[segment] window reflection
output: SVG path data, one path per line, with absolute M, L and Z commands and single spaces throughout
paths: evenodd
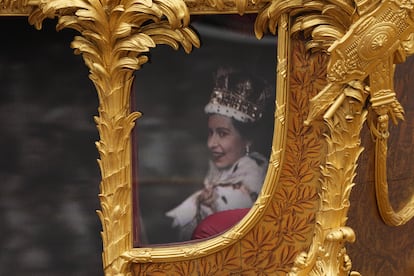
M 135 99 L 136 109 L 144 114 L 138 121 L 135 130 L 134 146 L 136 154 L 134 158 L 136 170 L 134 182 L 137 191 L 136 226 L 140 236 L 135 238 L 136 246 L 184 241 L 190 239 L 196 225 L 210 214 L 226 210 L 242 209 L 240 219 L 250 209 L 260 191 L 266 171 L 273 130 L 273 115 L 276 49 L 276 37 L 268 38 L 260 41 L 252 37 L 253 23 L 249 20 L 250 32 L 226 30 L 235 36 L 217 35 L 219 28 L 210 23 L 214 18 L 209 18 L 208 23 L 195 20 L 194 27 L 199 32 L 202 45 L 200 49 L 194 49 L 190 55 L 160 45 L 150 53 L 150 64 L 145 65 L 136 75 Z M 236 116 L 227 116 L 224 112 L 234 112 L 238 108 L 228 108 L 217 112 L 217 101 L 222 95 L 214 95 L 214 91 L 224 91 L 226 80 L 228 91 L 239 90 L 245 99 L 256 105 L 247 108 L 261 107 L 253 112 L 239 109 Z M 223 136 L 234 138 L 227 147 L 214 145 Z M 222 23 L 227 16 L 215 16 Z M 226 230 L 223 223 L 216 231 Z M 243 180 L 248 177 L 247 185 Z M 249 89 L 255 92 L 249 94 Z
M 204 110 L 207 116 L 207 124 L 208 132 L 207 145 L 209 153 L 209 167 L 203 182 L 203 188 L 194 193 L 176 207 L 165 214 L 173 220 L 172 226 L 178 228 L 180 240 L 187 240 L 193 237 L 193 233 L 198 224 L 207 217 L 215 213 L 229 210 L 251 208 L 260 192 L 267 171 L 267 160 L 262 153 L 255 150 L 256 143 L 261 143 L 254 136 L 258 133 L 262 133 L 259 129 L 267 103 L 270 99 L 273 91 L 265 81 L 255 75 L 236 71 L 232 68 L 220 68 L 217 73 L 211 97 Z M 216 231 L 222 227 L 215 227 Z M 194 233 L 195 238 L 198 233 Z

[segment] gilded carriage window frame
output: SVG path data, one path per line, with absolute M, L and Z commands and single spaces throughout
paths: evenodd
M 285 14 L 280 18 L 278 41 L 287 45 L 274 48 L 279 50 L 277 90 L 283 91 L 277 94 L 278 114 L 274 130 L 281 139 L 274 139 L 269 168 L 261 194 L 247 216 L 229 231 L 217 237 L 205 241 L 173 246 L 168 245 L 151 248 L 133 248 L 132 201 L 131 138 L 130 134 L 136 120 L 142 115 L 138 112 L 130 112 L 130 95 L 132 83 L 132 74 L 147 61 L 146 53 L 159 44 L 166 44 L 176 49 L 182 47 L 188 53 L 200 43 L 196 33 L 188 27 L 191 14 L 237 14 L 256 13 L 265 6 L 266 1 L 256 4 L 246 1 L 238 3 L 214 3 L 174 1 L 170 3 L 121 1 L 115 7 L 110 3 L 94 3 L 85 1 L 76 4 L 65 1 L 30 2 L 5 2 L 2 15 L 28 16 L 29 23 L 40 29 L 44 19 L 58 17 L 57 31 L 63 28 L 72 28 L 80 32 L 81 36 L 76 36 L 70 46 L 75 49 L 75 54 L 82 54 L 86 65 L 90 70 L 90 77 L 97 89 L 99 100 L 99 115 L 95 119 L 101 140 L 96 143 L 100 156 L 98 161 L 102 175 L 100 198 L 102 209 L 97 211 L 102 223 L 103 259 L 105 273 L 112 275 L 115 271 L 127 273 L 125 269 L 133 263 L 186 261 L 214 253 L 237 242 L 260 218 L 268 204 L 279 174 L 286 127 L 284 122 L 286 109 L 287 77 L 286 65 L 288 38 L 288 25 L 289 17 Z M 103 25 L 108 20 L 114 20 L 117 28 L 113 28 Z M 106 14 L 109 18 L 98 12 L 112 7 L 112 14 Z M 259 36 L 268 31 L 264 28 L 260 31 L 256 30 Z M 132 24 L 141 24 L 134 32 Z M 132 10 L 127 13 L 126 5 Z M 263 23 L 269 19 L 263 18 Z
M 358 136 L 366 119 L 377 144 L 376 177 L 378 207 L 385 223 L 396 226 L 403 224 L 413 217 L 413 209 L 409 203 L 401 212 L 395 212 L 388 203 L 384 156 L 388 134 L 388 119 L 402 119 L 404 112 L 393 91 L 394 65 L 414 53 L 414 2 L 408 0 L 302 1 L 266 0 L 260 1 L 238 0 L 150 1 L 119 0 L 113 1 L 63 0 L 1 1 L 0 16 L 28 16 L 29 23 L 40 29 L 45 18 L 58 18 L 57 30 L 71 28 L 79 32 L 71 44 L 76 54 L 82 54 L 99 97 L 99 114 L 94 118 L 101 138 L 96 144 L 100 157 L 99 161 L 102 177 L 99 196 L 102 208 L 97 212 L 102 222 L 103 258 L 105 275 L 139 275 L 153 273 L 188 275 L 206 275 L 216 272 L 231 274 L 252 273 L 289 273 L 293 275 L 360 275 L 351 271 L 351 263 L 344 246 L 345 242 L 353 242 L 355 238 L 353 230 L 345 225 L 357 159 L 362 150 Z M 130 95 L 133 75 L 148 59 L 146 54 L 159 44 L 167 44 L 174 48 L 183 47 L 187 53 L 199 45 L 199 38 L 189 27 L 191 15 L 218 14 L 237 14 L 258 13 L 254 28 L 258 38 L 268 31 L 278 36 L 278 58 L 274 136 L 268 171 L 261 194 L 247 216 L 230 230 L 209 240 L 188 244 L 141 248 L 132 248 L 131 131 L 140 114 L 130 111 Z M 300 185 L 288 193 L 281 186 L 280 178 L 287 175 L 286 165 L 299 164 L 286 152 L 293 140 L 289 140 L 289 130 L 299 130 L 300 135 L 292 136 L 308 147 L 319 140 L 318 151 L 306 153 L 306 166 L 298 167 L 298 172 L 307 171 L 299 180 L 308 185 Z M 313 78 L 307 96 L 294 104 L 304 103 L 309 110 L 304 121 L 294 121 L 291 110 L 298 95 L 292 95 L 303 88 L 288 77 L 293 73 Z M 275 246 L 273 238 L 283 232 L 279 246 Z M 284 185 L 289 186 L 294 178 L 286 177 Z M 286 207 L 286 213 L 277 212 Z M 307 220 L 299 215 L 309 215 Z M 318 160 L 309 160 L 316 155 Z M 274 231 L 276 226 L 283 230 Z
M 134 221 L 138 228 L 134 238 L 134 247 L 149 247 L 156 245 L 191 240 L 188 236 L 183 237 L 182 226 L 174 225 L 173 220 L 167 213 L 182 204 L 187 198 L 186 205 L 189 210 L 188 202 L 205 183 L 210 157 L 207 144 L 207 118 L 204 109 L 212 91 L 218 68 L 228 65 L 235 69 L 253 73 L 263 79 L 267 85 L 266 104 L 259 126 L 251 136 L 253 147 L 248 149 L 257 153 L 266 160 L 263 164 L 264 173 L 267 172 L 274 122 L 274 102 L 276 79 L 276 54 L 277 36 L 269 35 L 258 41 L 253 32 L 254 13 L 243 16 L 235 15 L 218 15 L 194 16 L 191 26 L 198 32 L 202 44 L 200 48 L 194 49 L 189 55 L 179 48 L 178 53 L 169 47 L 162 45 L 151 51 L 150 64 L 146 64 L 135 75 L 134 82 L 138 84 L 134 89 L 132 104 L 137 106 L 131 109 L 141 111 L 144 115 L 138 119 L 133 130 L 134 136 L 132 140 L 133 154 L 132 161 L 136 172 L 133 176 L 133 187 L 137 192 L 132 195 L 139 197 L 134 202 L 139 213 L 138 217 L 134 211 Z M 261 190 L 265 174 L 263 174 L 258 192 Z
M 274 91 L 278 108 L 274 110 L 274 133 L 278 133 L 278 135 L 273 135 L 273 139 L 271 153 L 266 178 L 261 193 L 249 212 L 242 221 L 238 223 L 229 230 L 216 237 L 201 241 L 182 242 L 177 244 L 145 245 L 142 247 L 135 247 L 125 253 L 132 263 L 158 263 L 182 261 L 187 261 L 209 255 L 218 252 L 224 248 L 231 246 L 242 238 L 253 226 L 259 222 L 263 214 L 263 209 L 268 207 L 270 198 L 274 192 L 279 175 L 286 135 L 286 126 L 285 122 L 288 84 L 287 81 L 287 60 L 289 40 L 288 39 L 288 26 L 289 18 L 285 13 L 281 18 L 280 26 L 273 32 L 279 36 L 275 42 L 274 49 L 277 54 L 279 64 L 275 62 L 278 66 L 275 70 L 275 78 L 277 87 Z M 222 14 L 221 12 L 203 11 L 197 11 L 191 14 L 199 15 Z M 238 12 L 231 8 L 223 14 L 234 14 Z M 196 39 L 193 46 L 199 47 L 199 43 Z M 253 8 L 249 13 L 255 12 L 256 8 Z M 191 55 L 188 48 L 187 53 Z

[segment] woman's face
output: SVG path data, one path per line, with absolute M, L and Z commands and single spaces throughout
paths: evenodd
M 229 167 L 241 157 L 245 155 L 247 142 L 240 134 L 238 130 L 234 126 L 231 118 L 221 115 L 217 114 L 209 115 L 208 122 L 208 137 L 207 144 L 211 155 L 211 159 L 218 169 L 223 169 Z

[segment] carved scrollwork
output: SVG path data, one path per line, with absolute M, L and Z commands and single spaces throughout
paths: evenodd
M 57 29 L 70 28 L 78 31 L 81 35 L 76 37 L 71 45 L 76 54 L 81 54 L 90 71 L 90 78 L 95 85 L 99 98 L 99 115 L 95 119 L 101 140 L 96 143 L 100 155 L 99 164 L 102 176 L 99 196 L 102 208 L 98 213 L 103 226 L 102 237 L 104 247 L 103 260 L 107 275 L 115 275 L 125 270 L 129 260 L 119 256 L 131 249 L 132 244 L 131 229 L 132 229 L 131 194 L 130 134 L 136 120 L 141 115 L 137 112 L 130 113 L 129 99 L 134 72 L 149 59 L 145 54 L 158 44 L 166 44 L 176 49 L 181 45 L 189 53 L 193 46 L 199 47 L 198 36 L 188 27 L 189 13 L 184 1 L 132 1 L 128 0 L 112 1 L 58 1 L 43 1 L 29 16 L 29 22 L 39 29 L 44 18 L 59 17 Z
M 377 126 L 373 127 L 374 123 L 370 123 L 373 134 L 376 138 L 376 188 L 378 207 L 385 222 L 391 225 L 399 225 L 405 223 L 414 216 L 413 202 L 408 203 L 399 213 L 394 212 L 389 202 L 386 179 L 386 145 L 388 129 L 387 121 L 389 116 L 396 123 L 398 119 L 403 119 L 403 109 L 395 96 L 392 79 L 393 75 L 394 58 L 398 57 L 403 60 L 405 55 L 410 53 L 409 40 L 414 29 L 413 12 L 413 1 L 386 1 L 376 6 L 372 4 L 369 7 L 361 1 L 358 7 L 362 10 L 361 15 L 341 38 L 336 40 L 327 50 L 330 54 L 330 62 L 328 66 L 328 78 L 330 82 L 316 97 L 311 100 L 311 110 L 305 123 L 309 124 L 314 119 L 324 113 L 324 118 L 329 118 L 342 103 L 345 97 L 344 85 L 349 84 L 355 80 L 368 81 L 370 86 L 370 95 L 371 111 L 377 114 Z M 318 43 L 312 42 L 311 46 L 317 45 L 321 47 Z
M 35 2 L 37 1 L 23 0 L 0 0 L 0 15 L 11 15 L 16 16 L 21 15 L 25 15 L 29 13 L 37 3 Z
M 396 98 L 395 92 L 387 87 L 394 87 L 393 78 L 390 78 L 383 82 L 374 82 L 377 93 L 372 96 L 370 109 L 371 113 L 368 121 L 370 130 L 375 142 L 375 186 L 377 203 L 380 215 L 385 223 L 392 226 L 397 226 L 405 224 L 414 217 L 414 196 L 413 194 L 407 204 L 398 211 L 395 211 L 389 200 L 389 192 L 387 176 L 387 166 L 388 140 L 390 135 L 389 130 L 389 122 L 390 118 L 396 125 L 399 120 L 404 120 L 404 110 Z M 394 67 L 390 60 L 388 68 L 390 77 L 394 72 Z M 378 75 L 378 72 L 372 75 Z
M 359 132 L 366 118 L 367 111 L 363 111 L 363 104 L 368 95 L 366 89 L 362 84 L 345 87 L 349 96 L 344 96 L 341 102 L 332 115 L 324 118 L 330 132 L 325 136 L 328 147 L 328 153 L 325 164 L 322 168 L 320 203 L 319 211 L 316 216 L 316 229 L 312 245 L 308 253 L 303 253 L 298 256 L 289 275 L 349 275 L 351 267 L 349 258 L 345 252 L 344 243 L 355 241 L 353 230 L 345 226 L 349 204 L 349 198 L 351 190 L 354 185 L 353 180 L 355 174 L 356 162 L 362 150 L 360 146 Z
M 394 211 L 389 201 L 388 191 L 386 157 L 387 159 L 387 142 L 389 137 L 388 126 L 389 118 L 397 125 L 398 120 L 404 120 L 404 112 L 403 108 L 396 98 L 393 79 L 395 62 L 397 57 L 405 61 L 405 56 L 410 54 L 409 46 L 407 48 L 407 43 L 410 39 L 413 28 L 412 8 L 414 7 L 412 1 L 393 1 L 393 4 L 399 4 L 400 8 L 393 12 L 388 12 L 386 19 L 394 23 L 386 22 L 382 24 L 375 36 L 371 35 L 372 38 L 383 37 L 388 40 L 380 47 L 385 47 L 389 53 L 384 57 L 379 57 L 385 50 L 380 50 L 376 60 L 380 61 L 370 75 L 371 83 L 371 91 L 370 108 L 371 114 L 369 122 L 370 129 L 376 145 L 375 152 L 375 179 L 376 195 L 379 212 L 385 223 L 389 225 L 396 226 L 404 224 L 414 216 L 414 194 L 410 201 L 398 212 Z M 379 40 L 371 39 L 371 48 L 377 45 L 374 43 Z M 390 2 L 387 12 L 393 8 Z M 397 51 L 398 55 L 391 55 Z
M 272 0 L 260 0 L 256 1 L 252 0 L 185 0 L 186 3 L 189 9 L 192 14 L 196 14 L 217 13 L 236 13 L 242 15 L 251 12 L 256 12 L 266 6 Z
M 336 40 L 327 50 L 330 54 L 331 58 L 328 67 L 328 78 L 330 82 L 311 102 L 312 108 L 306 123 L 308 123 L 326 111 L 328 107 L 335 102 L 341 91 L 341 86 L 354 80 L 365 80 L 370 74 L 376 70 L 378 65 L 382 62 L 387 62 L 384 58 L 392 57 L 397 52 L 401 50 L 403 46 L 402 42 L 405 41 L 413 30 L 413 22 L 411 18 L 411 11 L 399 5 L 394 1 L 385 1 L 384 3 L 360 17 L 341 38 Z M 370 78 L 372 82 L 376 78 Z
M 318 212 L 316 234 L 309 252 L 299 255 L 291 272 L 292 275 L 348 275 L 350 271 L 349 259 L 341 247 L 341 242 L 331 243 L 327 229 L 339 229 L 345 225 L 349 194 L 353 185 L 352 180 L 355 170 L 355 165 L 362 148 L 359 147 L 359 139 L 350 136 L 346 133 L 359 133 L 368 111 L 365 107 L 366 99 L 370 98 L 372 110 L 381 111 L 378 115 L 390 115 L 394 120 L 403 118 L 403 110 L 395 96 L 391 81 L 393 73 L 390 69 L 395 56 L 402 56 L 401 52 L 413 31 L 412 8 L 413 1 L 358 1 L 354 3 L 342 1 L 326 1 L 332 4 L 329 8 L 312 1 L 292 1 L 291 5 L 275 1 L 270 5 L 268 13 L 275 13 L 282 4 L 285 9 L 298 11 L 298 5 L 303 4 L 301 9 L 307 12 L 302 16 L 298 16 L 292 26 L 294 32 L 303 31 L 311 36 L 306 48 L 315 51 L 326 51 L 330 57 L 327 74 L 328 84 L 310 102 L 310 110 L 305 124 L 309 125 L 322 116 L 330 130 L 327 136 L 328 152 L 326 164 L 322 169 L 322 182 L 321 206 Z M 388 194 L 383 184 L 379 190 L 377 181 L 377 196 L 380 200 L 377 205 L 387 214 L 391 213 L 389 202 L 381 200 Z M 412 204 L 410 203 L 401 213 L 392 215 L 401 222 L 401 216 L 406 220 L 411 218 Z M 377 165 L 376 172 L 385 172 L 384 146 L 381 155 L 377 154 L 383 164 L 381 168 Z M 335 267 L 335 260 L 325 261 L 323 255 L 341 259 Z M 333 183 L 339 184 L 341 191 L 335 191 Z M 352 242 L 353 233 L 343 240 Z M 377 133 L 387 133 L 386 129 L 381 132 L 377 126 Z M 379 120 L 383 126 L 385 120 Z M 383 201 L 388 203 L 384 207 Z M 334 198 L 330 195 L 340 196 Z
M 401 225 L 414 216 L 414 199 L 399 212 L 395 212 L 389 203 L 386 176 L 386 160 L 389 117 L 395 122 L 404 118 L 404 111 L 394 93 L 392 80 L 394 62 L 414 53 L 414 0 L 408 0 L 272 0 L 253 1 L 247 0 L 117 0 L 113 1 L 23 0 L 0 0 L 1 13 L 29 13 L 29 22 L 39 29 L 46 18 L 59 18 L 57 29 L 70 28 L 79 32 L 71 44 L 76 54 L 81 54 L 90 71 L 90 78 L 97 89 L 99 100 L 99 115 L 95 117 L 100 139 L 96 144 L 100 157 L 98 161 L 102 175 L 99 197 L 102 209 L 97 212 L 102 223 L 103 257 L 104 268 L 107 275 L 126 275 L 148 273 L 175 273 L 183 275 L 211 275 L 224 272 L 253 274 L 259 271 L 266 273 L 287 273 L 291 266 L 290 275 L 359 275 L 351 270 L 351 261 L 344 246 L 345 242 L 354 242 L 355 234 L 346 224 L 349 201 L 358 158 L 362 150 L 358 135 L 367 117 L 377 144 L 376 179 L 378 205 L 382 216 L 389 225 Z M 190 14 L 224 12 L 243 14 L 251 11 L 259 12 L 254 27 L 257 38 L 261 38 L 268 31 L 279 36 L 279 49 L 277 95 L 277 107 L 275 113 L 275 137 L 270 158 L 270 171 L 267 177 L 267 183 L 252 210 L 256 214 L 219 237 L 188 246 L 132 249 L 131 164 L 131 131 L 141 114 L 130 110 L 130 94 L 134 72 L 148 61 L 147 53 L 158 44 L 166 44 L 176 49 L 182 47 L 187 53 L 200 45 L 199 38 L 189 26 Z M 314 68 L 320 66 L 325 70 L 325 60 L 297 62 L 305 68 L 313 68 L 313 81 L 306 74 L 297 70 L 299 85 L 290 80 L 290 38 L 306 36 L 306 51 L 330 58 L 326 72 Z M 315 216 L 304 212 L 315 209 L 316 187 L 311 185 L 318 176 L 320 185 L 318 210 Z M 320 165 L 322 146 L 318 144 L 322 133 L 314 126 L 320 123 L 325 127 L 324 138 L 326 155 Z M 299 253 L 305 246 L 306 234 L 311 232 L 310 225 L 315 227 L 312 242 L 308 252 Z M 285 166 L 282 176 L 285 186 L 275 193 L 285 155 L 290 159 Z M 287 118 L 289 108 L 293 109 L 298 118 Z M 326 77 L 327 84 L 320 87 L 315 82 Z M 306 150 L 306 162 L 299 158 L 296 149 L 303 154 Z M 287 92 L 289 85 L 293 102 L 289 105 Z M 309 101 L 310 96 L 316 89 L 320 92 Z M 302 95 L 302 82 L 309 86 Z M 262 225 L 255 225 L 263 215 Z M 293 143 L 286 148 L 287 138 Z M 300 113 L 309 107 L 309 113 Z M 273 267 L 277 261 L 281 268 Z

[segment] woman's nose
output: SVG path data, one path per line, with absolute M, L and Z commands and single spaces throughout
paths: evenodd
M 209 147 L 210 149 L 215 147 L 216 145 L 217 147 L 217 136 L 214 134 L 213 134 L 209 136 L 207 142 L 208 149 Z

